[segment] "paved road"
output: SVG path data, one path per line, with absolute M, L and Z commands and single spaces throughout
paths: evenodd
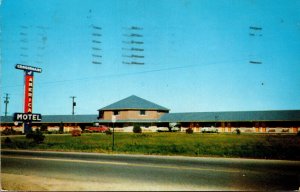
M 298 190 L 300 185 L 300 162 L 292 161 L 264 160 L 238 159 L 212 158 L 170 157 L 154 156 L 132 155 L 116 155 L 80 153 L 44 152 L 22 151 L 5 151 L 1 150 L 1 165 L 3 178 L 2 185 L 8 189 L 13 190 L 12 186 L 17 186 L 17 190 L 36 190 L 99 190 L 197 190 Z M 38 188 L 25 188 L 30 184 Z

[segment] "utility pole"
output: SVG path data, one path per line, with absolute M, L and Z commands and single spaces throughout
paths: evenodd
M 5 107 L 5 118 L 7 115 L 7 111 L 9 100 L 8 94 L 9 95 L 7 92 L 5 98 L 4 96 L 5 100 L 4 99 Z
M 72 96 L 69 98 L 72 98 L 72 115 L 74 115 L 74 107 L 76 106 L 76 102 L 73 100 L 77 97 L 76 96 Z

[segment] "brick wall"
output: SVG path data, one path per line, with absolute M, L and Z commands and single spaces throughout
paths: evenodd
M 119 111 L 119 115 L 117 115 L 117 119 L 121 120 L 132 119 L 157 119 L 164 114 L 165 114 L 165 112 L 161 112 L 153 110 L 154 111 L 147 110 L 146 112 L 145 110 L 145 115 L 141 115 L 140 112 L 140 110 L 125 110 L 123 111 Z M 112 114 L 113 116 L 113 111 L 104 111 L 103 118 L 105 120 L 111 120 Z

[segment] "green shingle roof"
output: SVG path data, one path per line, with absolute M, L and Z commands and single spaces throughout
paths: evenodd
M 116 122 L 117 123 L 156 123 L 159 121 L 156 119 L 126 119 L 122 120 L 121 118 L 121 120 L 117 119 Z M 101 119 L 96 122 L 103 123 L 110 123 L 113 121 L 109 120 L 105 120 Z
M 231 122 L 236 121 L 300 121 L 300 110 L 279 110 L 277 111 L 246 111 L 224 112 L 202 112 L 180 113 L 172 113 L 164 114 L 159 120 L 159 122 L 212 122 L 216 121 L 220 122 L 225 121 Z
M 73 123 L 71 122 L 78 123 L 90 123 L 98 121 L 97 117 L 99 117 L 96 115 L 46 115 L 42 116 L 42 122 L 49 123 L 61 122 L 68 123 Z
M 133 119 L 119 120 L 116 122 L 215 122 L 213 121 L 222 122 L 229 122 L 256 121 L 300 121 L 300 110 L 279 110 L 277 111 L 247 111 L 225 112 L 202 112 L 180 113 L 167 113 L 163 115 L 160 119 L 143 120 Z M 89 123 L 98 122 L 97 115 L 43 115 L 41 123 L 58 123 L 62 122 L 67 123 Z M 8 117 L 1 116 L 0 121 L 2 123 L 13 123 L 13 116 L 6 116 Z M 100 122 L 110 122 L 110 120 L 100 120 Z
M 132 109 L 143 110 L 155 110 L 168 111 L 170 110 L 166 108 L 154 103 L 136 96 L 134 95 L 133 95 L 126 98 L 114 103 L 100 109 L 98 110 L 128 110 Z

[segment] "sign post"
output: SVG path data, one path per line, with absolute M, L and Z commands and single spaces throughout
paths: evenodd
M 24 72 L 24 113 L 23 115 L 19 115 L 22 113 L 17 113 L 15 114 L 15 118 L 19 117 L 20 118 L 27 118 L 29 119 L 15 120 L 16 121 L 23 121 L 24 123 L 24 132 L 27 133 L 31 131 L 31 126 L 32 121 L 40 121 L 41 119 L 41 115 L 39 114 L 32 114 L 33 108 L 33 88 L 34 72 L 41 73 L 43 69 L 36 67 L 19 64 L 18 63 L 15 67 L 16 69 L 23 70 Z
M 112 115 L 112 121 L 113 127 L 112 140 L 112 151 L 114 151 L 114 124 L 116 121 L 116 116 L 114 115 Z

